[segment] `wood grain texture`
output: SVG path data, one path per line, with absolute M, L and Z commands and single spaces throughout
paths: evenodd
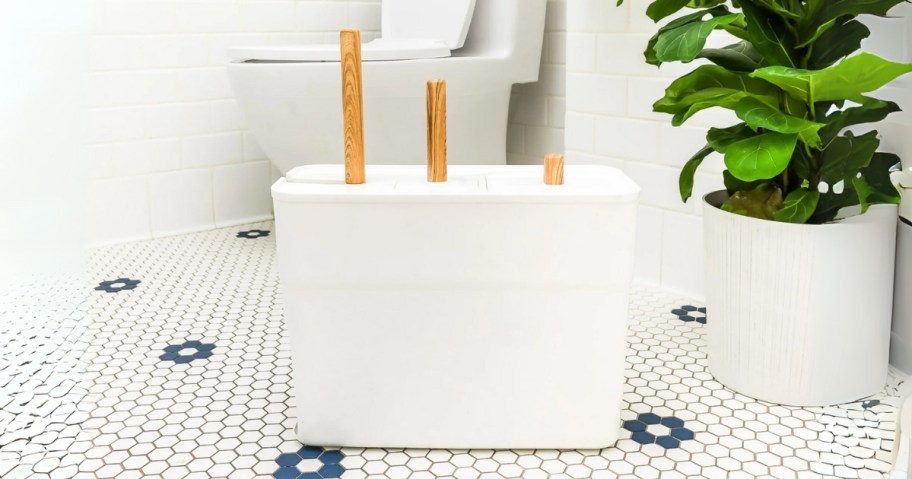
M 549 154 L 545 156 L 544 183 L 548 185 L 562 185 L 564 181 L 564 159 L 563 155 L 557 154 Z
M 347 184 L 361 184 L 365 182 L 364 138 L 363 123 L 363 101 L 361 47 L 360 31 L 356 29 L 341 30 L 340 37 L 342 80 L 342 91 L 344 123 L 345 167 L 345 180 Z
M 428 182 L 447 182 L 447 155 L 446 82 L 442 80 L 428 80 L 427 85 L 427 136 L 428 158 Z

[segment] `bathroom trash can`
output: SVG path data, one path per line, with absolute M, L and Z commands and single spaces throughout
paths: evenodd
M 306 444 L 333 446 L 449 448 L 601 448 L 617 441 L 624 375 L 628 296 L 633 267 L 637 185 L 617 169 L 597 166 L 567 166 L 564 186 L 544 186 L 541 167 L 511 166 L 451 166 L 447 183 L 427 183 L 424 166 L 367 166 L 365 185 L 345 185 L 342 165 L 297 167 L 273 186 L 279 270 L 293 362 L 298 438 Z

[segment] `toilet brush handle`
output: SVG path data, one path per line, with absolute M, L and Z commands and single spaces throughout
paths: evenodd
M 562 185 L 564 181 L 564 159 L 563 155 L 557 154 L 549 154 L 545 156 L 544 165 L 545 163 L 544 183 L 548 185 Z
M 446 82 L 442 80 L 428 80 L 427 85 L 427 116 L 428 182 L 447 182 L 447 117 L 446 108 L 447 104 L 446 93 Z
M 344 123 L 345 168 L 345 183 L 350 184 L 361 184 L 365 182 L 364 138 L 363 123 L 363 98 L 360 31 L 356 29 L 347 29 L 340 32 L 341 67 L 342 71 L 342 92 Z

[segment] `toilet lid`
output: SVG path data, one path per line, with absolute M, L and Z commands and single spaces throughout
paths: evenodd
M 383 38 L 431 39 L 444 41 L 453 50 L 463 47 L 471 24 L 477 0 L 382 0 L 381 19 L 381 29 Z M 491 0 L 498 3 L 504 0 Z
M 338 44 L 316 44 L 314 45 L 283 45 L 240 47 L 233 47 L 229 49 L 229 57 L 233 60 L 283 61 L 296 62 L 340 62 L 340 49 Z M 362 45 L 362 61 L 383 61 L 440 58 L 449 57 L 451 52 L 446 43 L 438 40 L 416 39 L 376 39 Z

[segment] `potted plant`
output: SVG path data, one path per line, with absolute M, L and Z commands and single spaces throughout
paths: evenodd
M 672 124 L 678 127 L 703 109 L 718 107 L 732 110 L 741 122 L 709 129 L 706 146 L 685 163 L 678 182 L 684 202 L 692 195 L 695 170 L 712 151 L 725 155 L 725 190 L 704 197 L 708 324 L 709 371 L 723 384 L 752 397 L 791 405 L 821 405 L 851 401 L 880 391 L 887 376 L 893 280 L 897 193 L 890 179 L 890 170 L 900 162 L 898 156 L 878 151 L 878 133 L 864 126 L 899 110 L 898 105 L 868 95 L 912 69 L 912 65 L 888 61 L 870 53 L 856 53 L 871 31 L 857 18 L 862 15 L 883 16 L 901 0 L 656 0 L 649 5 L 647 15 L 657 22 L 686 9 L 688 13 L 663 25 L 649 42 L 645 54 L 647 63 L 706 61 L 691 72 L 674 80 L 653 110 L 673 115 Z M 724 48 L 706 48 L 706 40 L 713 33 L 732 36 L 732 43 Z

